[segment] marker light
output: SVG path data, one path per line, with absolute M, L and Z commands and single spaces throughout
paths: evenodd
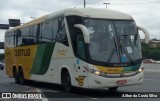
M 140 67 L 138 71 L 141 72 L 145 69 L 142 67 L 141 69 Z
M 84 67 L 84 69 L 88 71 L 90 73 L 97 75 L 102 76 L 103 73 L 97 70 L 91 69 L 87 67 Z
M 95 71 L 95 73 L 96 75 L 100 75 L 100 72 L 99 71 Z

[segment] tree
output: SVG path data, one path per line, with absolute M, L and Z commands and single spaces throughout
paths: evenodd
M 150 48 L 149 45 L 142 43 L 142 53 L 143 59 L 149 58 L 148 59 L 160 60 L 160 47 L 156 48 Z
M 160 60 L 160 50 L 158 49 L 152 49 L 154 50 L 150 50 L 148 53 L 148 57 L 155 60 Z

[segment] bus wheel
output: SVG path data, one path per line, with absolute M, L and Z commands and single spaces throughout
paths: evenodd
M 113 92 L 117 90 L 119 88 L 117 87 L 111 87 L 110 86 L 109 91 Z
M 2 65 L 1 70 L 4 70 L 4 67 Z
M 68 71 L 66 71 L 64 75 L 64 79 L 62 80 L 64 80 L 63 84 L 64 82 L 63 86 L 64 84 L 64 88 L 66 92 L 71 92 L 72 90 L 71 80 L 70 75 Z
M 13 69 L 13 76 L 15 80 L 15 83 L 18 84 L 20 83 L 19 77 L 17 71 L 15 67 Z
M 23 69 L 21 68 L 19 68 L 18 74 L 19 78 L 19 82 L 21 85 L 25 84 L 24 74 L 23 73 Z

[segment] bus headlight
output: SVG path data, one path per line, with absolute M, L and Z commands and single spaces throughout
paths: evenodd
M 103 73 L 97 70 L 91 69 L 87 67 L 84 67 L 84 69 L 90 73 L 100 76 L 103 74 Z
M 142 68 L 139 68 L 138 72 L 142 72 L 144 70 L 143 66 Z
M 93 72 L 97 75 L 100 75 L 100 72 L 98 71 Z

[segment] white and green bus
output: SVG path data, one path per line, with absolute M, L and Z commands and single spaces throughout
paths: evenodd
M 73 87 L 78 87 L 83 88 L 94 89 L 109 88 L 109 90 L 115 90 L 121 86 L 125 86 L 141 84 L 143 81 L 143 73 L 144 73 L 142 64 L 141 43 L 140 36 L 138 30 L 142 30 L 145 34 L 145 43 L 147 43 L 149 39 L 149 35 L 147 31 L 143 28 L 137 26 L 134 20 L 130 15 L 120 12 L 112 10 L 87 8 L 74 8 L 70 9 L 67 9 L 41 17 L 22 25 L 8 30 L 5 34 L 5 58 L 6 72 L 9 77 L 14 77 L 17 84 L 24 84 L 26 80 L 32 80 L 52 83 L 59 84 L 63 85 L 66 91 L 71 91 Z

